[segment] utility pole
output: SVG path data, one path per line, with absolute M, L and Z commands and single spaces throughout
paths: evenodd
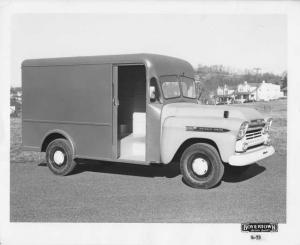
M 258 74 L 261 69 L 262 68 L 256 67 L 258 68 L 254 68 L 252 69 L 256 71 L 255 83 L 256 82 L 257 84 L 257 78 Z

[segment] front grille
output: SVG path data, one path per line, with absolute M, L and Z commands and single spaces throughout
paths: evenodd
M 265 125 L 264 121 L 262 120 L 255 120 L 251 121 L 246 133 L 245 137 L 248 144 L 248 150 L 251 149 L 258 147 L 264 144 L 264 138 L 262 132 Z
M 250 124 L 246 133 L 246 139 L 249 140 L 257 138 L 262 136 L 262 130 L 265 125 L 265 123 L 263 119 L 255 119 L 257 120 L 252 120 L 251 119 Z
M 246 138 L 247 140 L 257 138 L 261 136 L 262 136 L 262 128 L 254 130 L 249 131 L 249 129 L 246 133 Z

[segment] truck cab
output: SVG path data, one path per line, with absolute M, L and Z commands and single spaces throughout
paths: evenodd
M 169 164 L 179 155 L 181 172 L 187 184 L 196 188 L 212 188 L 221 181 L 224 171 L 224 162 L 236 166 L 248 165 L 274 154 L 274 149 L 270 144 L 269 130 L 272 122 L 272 118 L 264 118 L 260 113 L 253 109 L 237 107 L 200 105 L 197 100 L 193 67 L 186 61 L 173 57 L 151 54 L 133 54 L 129 55 L 60 58 L 27 60 L 22 63 L 23 100 L 22 133 L 23 149 L 46 152 L 47 164 L 52 172 L 59 175 L 66 175 L 72 172 L 80 158 L 103 160 L 114 162 L 132 162 L 142 164 L 150 164 L 154 163 Z

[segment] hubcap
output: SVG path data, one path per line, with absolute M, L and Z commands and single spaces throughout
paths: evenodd
M 54 162 L 58 165 L 59 165 L 63 164 L 64 160 L 65 157 L 63 152 L 58 150 L 58 151 L 55 152 L 53 158 Z
M 197 158 L 193 160 L 192 165 L 192 169 L 196 174 L 201 176 L 206 174 L 208 170 L 208 163 L 205 159 L 201 158 Z

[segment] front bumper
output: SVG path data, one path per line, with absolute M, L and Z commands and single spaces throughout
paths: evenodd
M 229 164 L 235 166 L 242 166 L 251 164 L 270 156 L 275 152 L 275 148 L 274 150 L 273 146 L 265 146 L 266 145 L 253 149 L 249 150 L 243 153 L 236 153 L 233 155 L 229 157 Z

